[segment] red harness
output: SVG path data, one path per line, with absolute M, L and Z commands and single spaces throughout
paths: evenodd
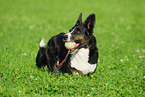
M 68 50 L 68 52 L 65 58 L 58 66 L 51 74 L 52 75 L 59 70 L 60 70 L 60 69 L 64 63 L 67 59 L 68 55 L 70 54 L 70 50 Z

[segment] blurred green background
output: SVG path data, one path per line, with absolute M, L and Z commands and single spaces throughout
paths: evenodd
M 0 0 L 0 96 L 10 96 L 14 97 L 19 96 L 56 96 L 54 97 L 61 96 L 105 96 L 144 96 L 144 87 L 145 75 L 143 74 L 145 61 L 145 44 L 145 0 Z M 83 20 L 85 20 L 88 15 L 92 13 L 96 13 L 96 24 L 94 30 L 94 35 L 96 36 L 98 44 L 97 45 L 99 49 L 99 60 L 98 67 L 95 73 L 92 74 L 91 78 L 86 76 L 70 75 L 67 74 L 63 75 L 56 74 L 53 78 L 50 74 L 46 68 L 43 70 L 38 70 L 35 65 L 35 60 L 39 47 L 39 41 L 43 38 L 47 41 L 53 36 L 61 32 L 69 33 L 68 31 L 75 23 L 78 17 L 81 12 L 83 13 Z

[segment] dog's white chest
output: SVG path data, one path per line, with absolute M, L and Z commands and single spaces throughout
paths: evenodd
M 89 55 L 89 49 L 81 48 L 83 49 L 81 49 L 77 52 L 72 55 L 71 58 L 71 67 L 76 69 L 80 71 L 84 74 L 88 74 L 90 72 L 94 72 L 95 69 L 97 64 L 92 64 L 88 63 Z

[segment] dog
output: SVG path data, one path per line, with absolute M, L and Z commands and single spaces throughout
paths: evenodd
M 70 53 L 65 61 L 59 71 L 63 73 L 76 74 L 80 74 L 87 75 L 87 74 L 95 72 L 97 66 L 98 60 L 98 53 L 97 42 L 95 36 L 93 35 L 93 31 L 95 24 L 96 17 L 95 14 L 90 14 L 83 23 L 82 20 L 82 14 L 81 12 L 76 23 L 69 31 L 69 33 L 61 33 L 55 36 L 51 37 L 51 38 L 48 42 L 47 46 L 45 45 L 44 40 L 43 38 L 40 43 L 40 48 L 37 55 L 36 60 L 36 66 L 40 68 L 41 67 L 47 65 L 49 71 L 53 72 L 56 67 L 58 67 L 58 64 L 62 62 L 65 58 L 69 49 L 66 48 L 65 45 L 66 42 L 75 42 L 76 46 L 72 49 L 70 49 Z

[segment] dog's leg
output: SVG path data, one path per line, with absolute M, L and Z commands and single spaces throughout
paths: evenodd
M 46 57 L 47 61 L 46 59 L 48 69 L 49 69 L 52 73 L 57 62 L 57 60 L 55 56 L 56 55 L 52 53 L 54 52 L 50 52 L 48 48 L 47 50 L 46 53 L 47 51 Z
M 66 62 L 65 62 L 60 70 L 64 72 L 65 73 L 73 74 L 74 70 L 70 67 L 70 62 L 69 61 L 71 60 L 67 59 Z
M 56 56 L 57 53 L 56 48 L 55 44 L 56 46 L 55 40 L 56 42 L 55 38 L 51 38 L 48 43 L 46 50 L 46 60 L 48 69 L 49 69 L 52 73 L 54 69 L 57 62 L 57 54 Z
M 92 64 L 97 64 L 98 62 L 98 56 L 99 58 L 98 49 L 96 44 L 96 40 L 94 36 L 92 35 L 90 42 L 90 44 L 92 44 L 89 50 L 89 61 L 88 62 Z

